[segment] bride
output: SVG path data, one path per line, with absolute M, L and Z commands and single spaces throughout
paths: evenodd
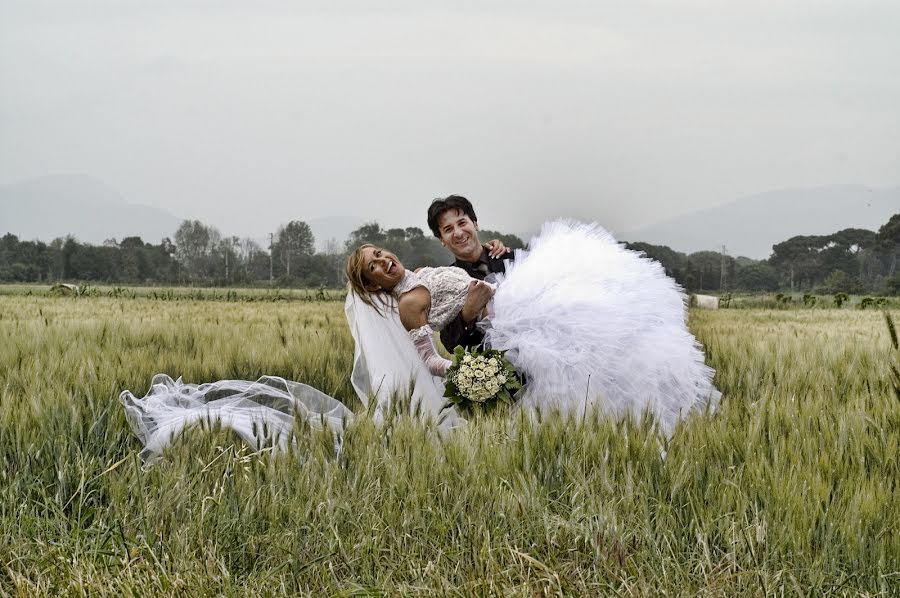
M 564 221 L 547 222 L 525 252 L 520 252 L 498 284 L 480 325 L 485 331 L 485 346 L 506 351 L 506 357 L 528 380 L 516 404 L 516 409 L 553 410 L 579 415 L 596 408 L 617 417 L 653 413 L 664 434 L 671 435 L 680 417 L 718 404 L 720 395 L 711 382 L 715 371 L 705 365 L 702 349 L 687 328 L 685 299 L 681 290 L 658 263 L 623 247 L 598 225 Z M 426 268 L 411 272 L 388 250 L 365 244 L 352 253 L 346 266 L 350 289 L 344 308 L 355 345 L 351 382 L 364 405 L 372 404 L 375 421 L 398 409 L 398 398 L 407 398 L 412 414 L 435 419 L 446 429 L 465 424 L 455 410 L 444 410 L 442 377 L 450 363 L 437 352 L 432 335 L 456 317 L 461 310 L 472 281 L 463 270 L 453 267 Z M 268 376 L 255 382 L 232 380 L 196 385 L 157 375 L 147 396 L 139 399 L 127 390 L 119 396 L 131 426 L 144 445 L 143 459 L 154 460 L 180 431 L 198 422 L 212 420 L 236 431 L 252 447 L 287 448 L 295 417 L 336 430 L 336 438 L 353 415 L 342 403 L 306 385 Z

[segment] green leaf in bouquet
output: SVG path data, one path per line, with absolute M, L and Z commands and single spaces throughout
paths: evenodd
M 458 395 L 458 391 L 452 383 L 447 383 L 444 390 L 443 397 L 448 398 L 452 398 Z

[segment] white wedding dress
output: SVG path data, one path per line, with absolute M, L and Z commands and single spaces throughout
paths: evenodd
M 685 295 L 658 263 L 620 245 L 599 225 L 557 220 L 544 225 L 539 235 L 531 240 L 528 253 L 519 251 L 515 262 L 509 262 L 492 301 L 492 315 L 483 322 L 486 346 L 506 351 L 506 358 L 528 378 L 515 409 L 554 411 L 577 415 L 596 408 L 617 417 L 653 413 L 664 434 L 670 435 L 681 417 L 717 405 L 721 396 L 712 383 L 714 371 L 705 364 L 702 349 L 687 328 Z M 256 382 L 224 381 L 197 386 L 157 376 L 149 393 L 141 400 L 125 390 L 120 397 L 129 421 L 145 447 L 142 457 L 152 461 L 179 431 L 198 420 L 213 419 L 234 430 L 254 448 L 264 444 L 283 450 L 289 441 L 294 416 L 316 425 L 331 425 L 339 442 L 340 432 L 353 415 L 343 404 L 307 385 L 266 377 Z M 395 298 L 380 313 L 350 292 L 345 303 L 347 321 L 356 344 L 351 381 L 361 401 L 381 420 L 390 412 L 405 412 L 434 420 L 444 430 L 466 423 L 453 409 L 445 409 L 442 380 L 428 373 L 398 317 Z M 408 272 L 395 290 L 396 296 L 422 285 L 432 294 L 429 325 L 437 331 L 458 315 L 464 303 L 470 279 L 459 268 L 447 267 Z
M 507 352 L 506 356 L 515 367 L 528 375 L 528 384 L 518 405 L 524 409 L 554 409 L 577 414 L 594 407 L 617 416 L 653 413 L 665 434 L 671 435 L 680 417 L 717 405 L 722 395 L 713 385 L 714 371 L 705 364 L 702 349 L 686 326 L 686 298 L 678 284 L 666 274 L 661 264 L 621 245 L 599 225 L 565 221 L 547 222 L 537 237 L 532 239 L 527 257 L 512 264 L 493 298 L 493 314 L 487 324 L 485 344 Z
M 681 416 L 718 404 L 721 395 L 712 384 L 714 371 L 705 364 L 702 349 L 687 328 L 685 296 L 673 279 L 667 276 L 660 264 L 620 245 L 598 225 L 564 221 L 546 223 L 538 236 L 531 240 L 529 252 L 508 263 L 492 301 L 491 315 L 481 324 L 485 332 L 485 346 L 506 351 L 506 358 L 527 377 L 527 385 L 516 404 L 519 409 L 555 410 L 577 415 L 595 407 L 617 416 L 653 413 L 665 434 L 671 434 Z M 446 267 L 408 271 L 393 292 L 398 296 L 420 285 L 428 289 L 433 300 L 427 323 L 437 332 L 460 312 L 471 280 L 460 268 Z

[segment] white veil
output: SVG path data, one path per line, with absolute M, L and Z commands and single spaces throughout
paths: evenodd
M 144 446 L 139 456 L 147 463 L 154 461 L 182 430 L 195 425 L 217 425 L 234 430 L 254 451 L 270 446 L 275 453 L 286 450 L 293 440 L 295 417 L 319 429 L 326 426 L 335 434 L 335 448 L 339 451 L 344 428 L 353 418 L 353 413 L 341 402 L 308 385 L 267 375 L 255 381 L 225 380 L 197 385 L 175 380 L 162 373 L 152 378 L 150 391 L 141 399 L 126 390 L 119 397 L 129 424 Z M 445 409 L 442 379 L 431 375 L 422 362 L 400 320 L 396 309 L 385 309 L 383 315 L 362 301 L 351 290 L 345 302 L 345 313 L 355 345 L 351 383 L 364 406 L 371 409 L 376 422 L 381 422 L 392 413 L 405 413 L 437 422 L 441 430 L 465 424 L 455 409 Z
M 443 409 L 448 402 L 443 397 L 444 387 L 443 380 L 439 377 L 432 376 L 424 365 L 401 322 L 393 299 L 378 312 L 375 308 L 365 303 L 351 289 L 348 293 L 345 303 L 345 313 L 355 345 L 351 382 L 361 401 L 373 411 L 376 422 L 380 422 L 391 412 L 399 413 L 406 412 L 408 403 L 408 413 L 440 423 L 441 427 L 454 427 L 465 423 L 455 409 Z
M 224 380 L 199 385 L 186 383 L 163 374 L 153 376 L 150 389 L 144 398 L 138 398 L 127 390 L 121 393 L 119 399 L 124 407 L 126 418 L 144 447 L 139 456 L 147 463 L 156 460 L 175 437 L 188 427 L 205 424 L 221 426 L 233 430 L 254 450 L 271 447 L 274 452 L 286 451 L 293 437 L 295 418 L 301 419 L 315 428 L 329 427 L 335 435 L 335 449 L 339 450 L 344 426 L 353 418 L 352 412 L 340 402 L 310 386 L 272 376 L 264 376 L 256 381 Z

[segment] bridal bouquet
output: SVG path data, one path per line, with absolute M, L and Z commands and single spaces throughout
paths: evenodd
M 453 404 L 459 407 L 470 408 L 477 405 L 486 408 L 494 407 L 499 403 L 512 404 L 513 394 L 523 387 L 520 378 L 513 366 L 504 357 L 503 352 L 491 349 L 480 351 L 473 349 L 467 350 L 462 347 L 456 347 L 453 362 L 447 372 L 444 396 Z

